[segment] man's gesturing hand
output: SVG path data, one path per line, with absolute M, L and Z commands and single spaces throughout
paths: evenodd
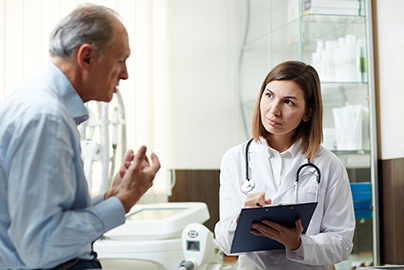
M 132 163 L 127 167 L 123 164 L 126 168 L 126 172 L 125 170 L 118 172 L 122 179 L 115 179 L 119 181 L 120 180 L 119 186 L 114 187 L 117 189 L 115 195 L 122 203 L 125 209 L 125 212 L 128 212 L 132 207 L 141 197 L 153 184 L 153 181 L 157 172 L 160 168 L 160 163 L 158 158 L 153 152 L 150 157 L 153 164 L 150 164 L 148 159 L 146 155 L 146 147 L 142 145 L 134 157 Z M 126 162 L 132 158 L 128 157 L 125 160 Z

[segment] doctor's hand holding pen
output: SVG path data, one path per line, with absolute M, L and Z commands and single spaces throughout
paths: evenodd
M 299 248 L 301 244 L 301 236 L 303 229 L 300 218 L 295 221 L 295 228 L 290 229 L 279 224 L 265 219 L 260 222 L 262 223 L 257 222 L 253 223 L 251 231 L 254 235 L 264 236 L 277 241 L 283 244 L 290 250 L 295 250 Z M 244 203 L 244 208 L 263 207 L 272 203 L 271 199 L 265 197 L 265 192 L 257 192 L 255 193 L 249 193 Z
M 244 208 L 249 208 L 262 207 L 266 205 L 268 205 L 272 203 L 271 199 L 267 198 L 265 198 L 265 193 L 263 192 L 257 192 L 255 193 L 250 193 L 248 194 L 244 203 Z
M 146 146 L 141 146 L 135 156 L 132 150 L 128 150 L 124 156 L 123 163 L 113 180 L 111 188 L 104 194 L 104 199 L 114 196 L 118 198 L 123 204 L 126 214 L 130 210 L 147 190 L 153 185 L 153 181 L 157 172 L 160 168 L 160 163 L 156 154 L 152 153 L 150 157 L 152 162 L 151 165 L 148 158 L 146 155 Z
M 267 198 L 265 198 L 265 193 L 263 192 L 258 192 L 254 193 L 248 193 L 246 199 L 244 203 L 244 208 L 251 208 L 262 207 L 266 205 L 268 205 L 272 203 L 271 199 Z M 240 217 L 237 217 L 237 223 L 239 218 Z

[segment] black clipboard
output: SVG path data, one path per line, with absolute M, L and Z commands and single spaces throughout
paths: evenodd
M 276 241 L 263 236 L 258 236 L 251 233 L 252 223 L 255 222 L 261 222 L 262 219 L 267 219 L 271 221 L 276 222 L 288 228 L 294 228 L 296 219 L 301 218 L 303 229 L 303 234 L 305 233 L 317 205 L 317 201 L 312 203 L 292 204 L 269 206 L 257 208 L 243 208 L 240 214 L 231 249 L 231 253 L 239 253 L 278 249 L 285 249 L 284 245 Z

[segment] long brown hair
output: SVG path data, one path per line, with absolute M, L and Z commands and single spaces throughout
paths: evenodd
M 252 134 L 255 141 L 259 141 L 259 137 L 263 137 L 269 145 L 269 133 L 265 128 L 262 123 L 260 105 L 261 98 L 265 89 L 266 85 L 272 81 L 277 81 L 286 80 L 295 82 L 304 93 L 304 97 L 306 105 L 306 109 L 311 109 L 311 118 L 306 122 L 302 120 L 293 136 L 293 142 L 301 138 L 302 142 L 301 147 L 302 152 L 309 160 L 313 159 L 318 152 L 323 138 L 322 123 L 323 111 L 320 80 L 315 69 L 311 66 L 299 61 L 287 61 L 275 66 L 268 74 L 264 80 L 255 106 L 252 124 Z

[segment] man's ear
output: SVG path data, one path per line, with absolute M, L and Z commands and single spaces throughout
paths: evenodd
M 312 115 L 312 108 L 307 108 L 302 120 L 305 122 L 309 121 Z
M 95 59 L 96 55 L 95 50 L 93 46 L 87 43 L 85 43 L 80 46 L 77 51 L 77 56 L 76 54 L 78 64 L 82 69 L 87 70 L 88 70 Z

